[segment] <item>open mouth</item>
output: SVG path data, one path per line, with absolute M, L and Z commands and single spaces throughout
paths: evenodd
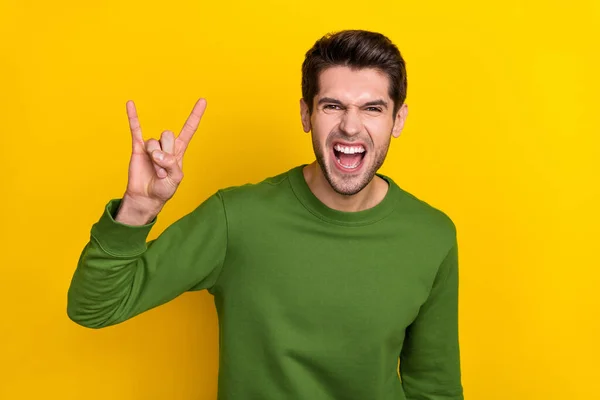
M 363 162 L 364 158 L 366 154 L 366 150 L 363 145 L 346 145 L 338 143 L 333 146 L 333 151 L 335 158 L 337 166 L 342 170 L 348 172 L 352 172 L 359 169 Z

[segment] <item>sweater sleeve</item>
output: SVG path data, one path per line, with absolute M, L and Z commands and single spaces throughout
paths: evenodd
M 163 304 L 190 290 L 210 289 L 216 282 L 223 264 L 227 247 L 227 224 L 225 211 L 221 196 L 218 191 L 195 209 L 168 227 L 154 241 L 145 241 L 156 220 L 142 226 L 131 226 L 114 221 L 121 199 L 114 199 L 108 202 L 102 215 L 92 227 L 89 241 L 83 249 L 69 287 L 67 298 L 67 313 L 70 319 L 80 325 L 91 328 L 100 328 L 120 323 L 150 309 Z
M 458 254 L 456 241 L 440 266 L 428 298 L 422 306 L 416 319 L 407 329 L 404 346 L 400 356 L 400 374 L 407 400 L 464 400 L 461 379 L 461 374 L 458 327 Z

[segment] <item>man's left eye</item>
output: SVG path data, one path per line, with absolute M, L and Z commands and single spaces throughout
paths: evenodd
M 381 108 L 375 107 L 369 107 L 368 106 L 367 111 L 377 112 L 381 112 L 382 111 Z

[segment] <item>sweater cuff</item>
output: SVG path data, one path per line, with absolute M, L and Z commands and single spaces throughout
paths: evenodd
M 146 240 L 157 219 L 156 217 L 151 221 L 144 225 L 136 226 L 124 224 L 115 220 L 116 215 L 122 200 L 123 199 L 112 199 L 107 204 L 101 217 L 93 226 L 91 232 L 91 236 L 95 239 L 105 252 L 117 256 L 135 256 L 144 252 L 147 247 Z

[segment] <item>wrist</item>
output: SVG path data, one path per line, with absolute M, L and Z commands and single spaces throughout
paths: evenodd
M 115 221 L 128 225 L 137 226 L 145 225 L 151 222 L 159 213 L 165 205 L 149 199 L 138 199 L 126 194 L 122 198 L 119 208 L 115 217 Z

